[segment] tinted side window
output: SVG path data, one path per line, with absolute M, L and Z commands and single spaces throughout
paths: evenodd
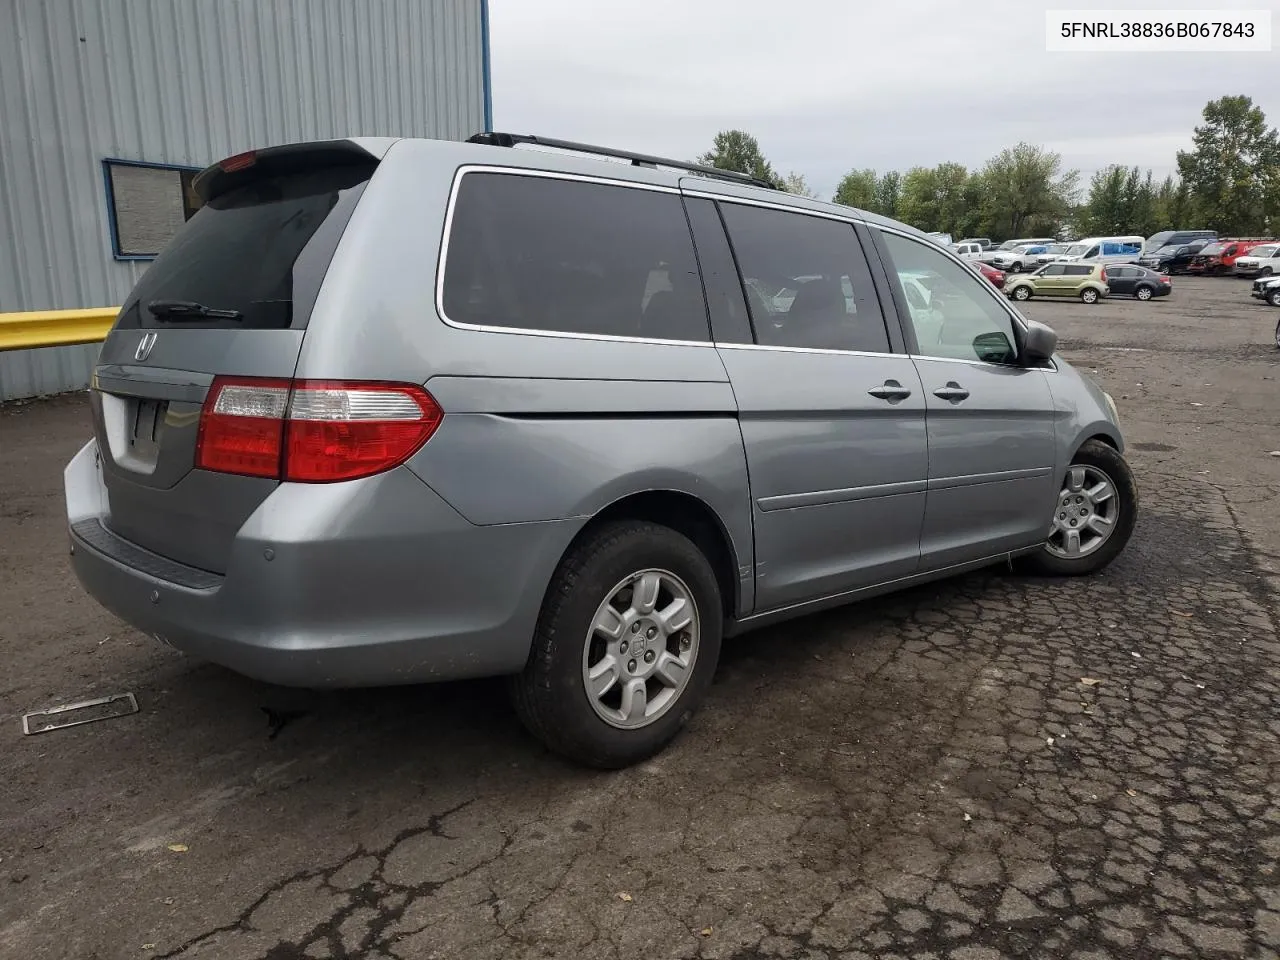
M 921 356 L 1008 363 L 1017 358 L 1012 319 L 993 294 L 991 285 L 924 243 L 886 232 L 883 237 L 892 262 L 890 269 L 901 284 Z M 913 288 L 917 291 L 915 297 L 906 292 Z
M 1068 275 L 1082 276 L 1090 274 L 1094 268 L 1090 265 L 1083 265 L 1067 264 L 1064 272 Z
M 694 341 L 709 340 L 706 311 L 688 224 L 678 195 L 593 183 L 514 174 L 469 173 L 463 177 L 457 195 L 444 271 L 443 306 L 448 319 L 456 322 L 544 331 Z
M 747 295 L 757 341 L 763 345 L 878 352 L 889 352 L 889 343 L 883 317 L 861 245 L 851 223 L 724 202 L 721 208 Z
M 708 199 L 687 197 L 684 202 L 696 243 L 698 259 L 710 313 L 713 337 L 717 342 L 747 344 L 754 342 L 742 286 L 715 202 Z
M 1065 266 L 1062 264 L 1050 264 L 1043 269 L 1042 276 L 1060 276 L 1064 274 L 1065 270 Z

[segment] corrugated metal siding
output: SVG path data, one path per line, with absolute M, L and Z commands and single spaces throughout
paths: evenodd
M 484 127 L 483 31 L 480 0 L 1 0 L 0 5 L 0 312 L 119 305 L 148 262 L 113 260 L 101 162 L 105 157 L 200 166 L 246 149 L 284 142 L 356 135 L 464 138 Z M 96 346 L 0 354 L 0 400 L 85 386 Z

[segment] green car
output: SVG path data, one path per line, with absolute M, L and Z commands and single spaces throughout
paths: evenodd
M 1014 300 L 1025 301 L 1034 296 L 1077 297 L 1086 303 L 1094 303 L 1109 294 L 1105 264 L 1099 263 L 1075 262 L 1047 264 L 1030 274 L 1011 277 L 1003 287 L 1004 294 Z

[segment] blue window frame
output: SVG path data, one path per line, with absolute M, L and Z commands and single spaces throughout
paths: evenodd
M 202 168 L 185 165 L 153 163 L 105 157 L 102 162 L 112 253 L 116 260 L 153 260 L 186 220 L 202 205 L 192 186 L 193 177 Z

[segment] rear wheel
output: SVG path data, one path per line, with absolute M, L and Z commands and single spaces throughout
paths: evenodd
M 1090 574 L 1102 569 L 1115 559 L 1127 544 L 1136 522 L 1138 503 L 1137 487 L 1130 467 L 1117 451 L 1101 441 L 1091 440 L 1083 444 L 1067 470 L 1056 501 L 1048 536 L 1042 550 L 1026 558 L 1026 565 L 1035 572 L 1052 575 L 1067 576 Z
M 1019 301 L 1025 301 L 1031 298 L 1032 294 L 1031 288 L 1024 284 L 1015 287 L 1012 294 L 1014 298 Z
M 540 615 L 529 659 L 523 672 L 509 681 L 515 710 L 530 732 L 554 751 L 580 763 L 603 769 L 621 768 L 651 756 L 673 739 L 707 693 L 718 660 L 723 622 L 719 588 L 711 564 L 691 541 L 671 529 L 648 522 L 623 521 L 603 526 L 570 549 L 553 578 Z
M 1087 304 L 1093 304 L 1097 302 L 1099 298 L 1099 294 L 1097 290 L 1088 286 L 1080 292 L 1080 299 Z
M 1139 285 L 1135 291 L 1135 297 L 1140 300 L 1145 301 L 1150 300 L 1153 295 L 1153 288 L 1147 285 Z

